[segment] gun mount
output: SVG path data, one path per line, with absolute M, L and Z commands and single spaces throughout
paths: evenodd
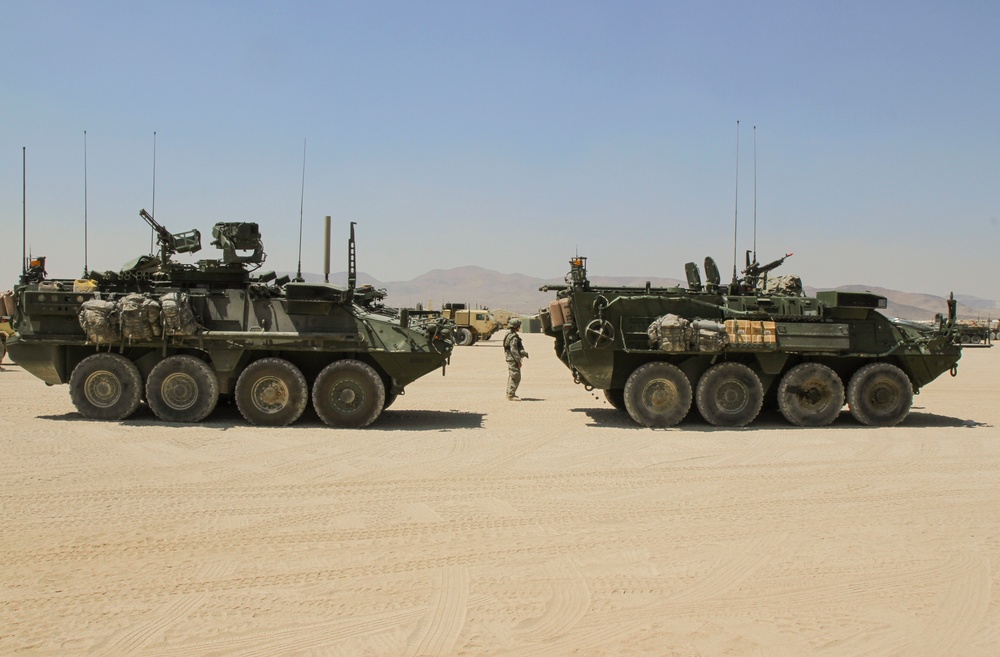
M 160 247 L 160 254 L 159 265 L 161 269 L 166 269 L 172 255 L 182 253 L 194 253 L 201 250 L 201 232 L 195 229 L 181 233 L 173 234 L 155 220 L 145 209 L 141 209 L 139 214 L 153 230 L 157 236 L 157 242 Z
M 744 278 L 742 282 L 744 288 L 749 290 L 766 287 L 767 274 L 778 267 L 783 264 L 785 260 L 793 255 L 793 253 L 788 253 L 781 257 L 764 265 L 760 265 L 756 260 L 756 253 L 751 259 L 751 251 L 746 251 L 746 268 L 743 270 Z M 734 281 L 734 285 L 740 284 L 740 281 Z

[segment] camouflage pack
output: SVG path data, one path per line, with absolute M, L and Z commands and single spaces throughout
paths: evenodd
M 711 320 L 695 319 L 691 324 L 693 342 L 695 347 L 698 351 L 711 352 L 718 352 L 724 349 L 728 341 L 728 337 L 725 324 Z
M 160 305 L 157 301 L 140 294 L 132 293 L 119 300 L 118 304 L 119 320 L 123 337 L 132 340 L 150 340 L 161 335 L 160 322 Z
M 761 291 L 766 294 L 777 294 L 789 296 L 803 296 L 804 292 L 802 282 L 800 277 L 795 275 L 785 275 L 783 276 L 773 276 L 762 280 L 760 286 Z
M 188 295 L 184 293 L 169 293 L 162 296 L 160 300 L 162 312 L 163 331 L 165 335 L 194 335 L 198 329 L 198 325 L 188 299 Z
M 692 332 L 688 320 L 673 314 L 668 314 L 658 318 L 652 322 L 647 331 L 650 341 L 651 348 L 669 352 L 680 352 L 689 350 Z
M 121 340 L 121 335 L 116 303 L 97 299 L 92 299 L 83 303 L 78 316 L 80 324 L 87 336 L 88 341 L 100 344 L 110 344 Z

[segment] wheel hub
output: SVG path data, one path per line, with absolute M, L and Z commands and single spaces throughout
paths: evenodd
M 336 384 L 331 392 L 331 399 L 334 405 L 339 411 L 348 413 L 356 411 L 363 403 L 364 399 L 364 392 L 352 381 L 341 381 Z
M 114 374 L 105 370 L 92 373 L 86 380 L 84 388 L 87 400 L 96 407 L 108 408 L 114 405 L 121 398 L 122 392 L 121 382 Z
M 735 413 L 744 409 L 747 405 L 750 397 L 749 392 L 745 386 L 739 382 L 734 380 L 723 381 L 716 393 L 716 399 L 719 409 L 728 413 Z
M 644 389 L 642 397 L 647 407 L 655 413 L 663 413 L 668 411 L 678 404 L 679 396 L 677 388 L 672 382 L 665 380 L 658 380 L 650 382 Z
M 290 395 L 287 385 L 276 377 L 263 377 L 254 384 L 251 392 L 251 396 L 254 406 L 259 410 L 265 413 L 275 413 L 280 411 L 288 404 Z
M 895 390 L 892 386 L 882 383 L 883 384 L 873 385 L 869 397 L 872 405 L 881 408 L 892 406 L 897 395 Z
M 183 373 L 174 373 L 169 375 L 164 379 L 161 391 L 164 403 L 174 410 L 185 410 L 192 407 L 197 401 L 199 396 L 197 383 L 190 375 Z

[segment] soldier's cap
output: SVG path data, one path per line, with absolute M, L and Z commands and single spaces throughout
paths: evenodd
M 520 328 L 522 323 L 520 319 L 516 318 L 512 318 L 509 322 L 509 326 L 512 328 Z

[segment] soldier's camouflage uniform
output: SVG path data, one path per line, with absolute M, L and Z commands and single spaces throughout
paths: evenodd
M 521 363 L 522 359 L 527 357 L 528 353 L 524 350 L 522 340 L 513 326 L 510 331 L 504 338 L 503 345 L 509 373 L 507 388 L 507 399 L 516 399 L 516 392 L 521 380 Z

